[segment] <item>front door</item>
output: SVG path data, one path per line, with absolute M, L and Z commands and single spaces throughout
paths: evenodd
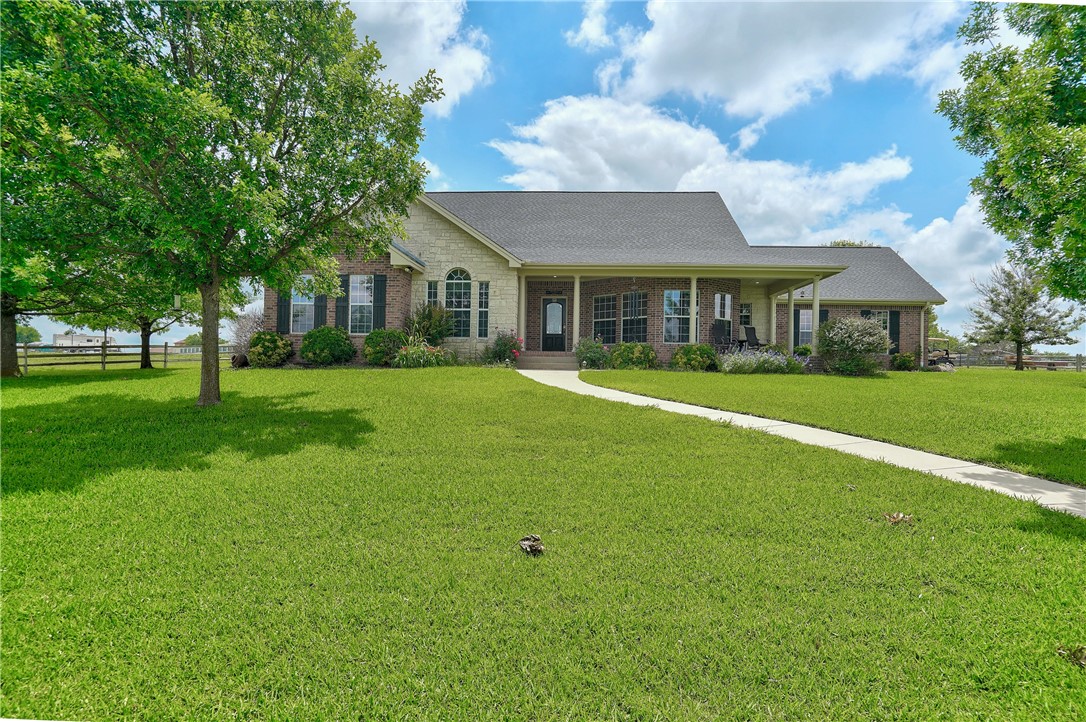
M 542 351 L 566 351 L 565 333 L 566 329 L 566 314 L 565 309 L 567 301 L 563 298 L 544 298 L 542 308 Z

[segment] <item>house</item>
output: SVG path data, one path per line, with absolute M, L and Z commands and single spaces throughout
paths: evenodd
M 402 326 L 414 305 L 439 302 L 454 312 L 458 326 L 446 345 L 464 357 L 478 356 L 498 330 L 516 330 L 525 340 L 525 360 L 542 354 L 569 356 L 581 337 L 602 337 L 605 343 L 636 341 L 651 343 L 665 362 L 679 345 L 712 340 L 714 328 L 735 337 L 741 325 L 754 326 L 760 341 L 785 345 L 814 344 L 817 324 L 842 315 L 871 316 L 883 322 L 897 350 L 925 354 L 928 307 L 946 300 L 890 248 L 750 246 L 720 196 L 714 192 L 437 192 L 424 194 L 413 206 L 405 223 L 406 237 L 382 257 L 368 261 L 340 257 L 342 296 L 331 299 L 265 290 L 265 328 L 289 335 L 297 349 L 303 333 L 319 324 L 345 327 L 359 346 L 371 329 Z
M 114 337 L 108 337 L 108 339 L 103 335 L 93 335 L 74 333 L 68 333 L 66 334 L 53 334 L 53 339 L 52 346 L 55 348 L 75 348 L 80 349 L 95 348 L 99 348 L 104 341 L 111 345 L 115 345 L 116 341 Z

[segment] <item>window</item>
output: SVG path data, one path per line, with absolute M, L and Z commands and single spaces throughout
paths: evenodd
M 681 344 L 689 343 L 690 337 L 690 291 L 672 290 L 665 290 L 663 299 L 664 331 L 664 343 Z M 730 294 L 727 298 L 730 312 Z
M 813 313 L 812 309 L 799 309 L 799 332 L 798 339 L 799 345 L 810 345 L 812 342 L 813 326 Z
M 725 294 L 717 293 L 714 297 L 714 320 L 720 323 L 715 333 L 722 339 L 730 339 L 732 336 L 732 298 L 731 294 Z
M 489 325 L 489 282 L 479 282 L 479 289 L 478 331 L 478 338 L 488 338 L 489 333 L 488 329 Z
M 622 337 L 622 342 L 647 342 L 647 293 L 635 291 L 623 294 Z
M 617 325 L 617 295 L 606 295 L 593 297 L 593 338 L 600 338 L 604 344 L 614 344 L 617 339 L 616 329 Z
M 883 330 L 889 333 L 890 312 L 885 310 L 874 311 L 872 317 L 882 326 Z
M 350 283 L 349 296 L 349 334 L 369 334 L 373 328 L 374 277 L 370 275 L 351 275 L 349 279 Z
M 299 290 L 293 290 L 291 301 L 291 334 L 303 334 L 313 329 L 315 320 L 314 303 L 314 297 L 303 295 Z M 303 275 L 302 278 L 307 281 L 313 278 L 309 275 Z
M 426 301 L 427 305 L 434 306 L 438 305 L 439 301 L 438 292 L 438 281 L 432 280 L 427 282 L 426 291 Z
M 451 337 L 464 338 L 470 337 L 471 296 L 471 288 L 470 275 L 462 269 L 454 269 L 447 274 L 445 288 L 445 307 L 452 311 L 454 320 L 454 329 Z
M 739 325 L 752 326 L 752 303 L 739 303 Z

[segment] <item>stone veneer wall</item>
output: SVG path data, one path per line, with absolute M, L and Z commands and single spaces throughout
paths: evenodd
M 470 338 L 448 338 L 444 345 L 466 358 L 478 357 L 487 344 L 491 343 L 497 331 L 516 329 L 519 287 L 517 270 L 510 267 L 507 260 L 425 205 L 414 204 L 405 223 L 408 236 L 403 245 L 426 262 L 424 272 L 414 274 L 411 292 L 411 307 L 425 303 L 427 282 L 437 280 L 439 301 L 445 304 L 445 278 L 451 269 L 462 268 L 471 276 L 472 300 Z M 479 339 L 478 317 L 479 285 L 481 281 L 490 282 L 488 338 Z
M 914 354 L 920 363 L 922 350 L 927 345 L 927 314 L 924 306 L 906 305 L 889 305 L 822 303 L 820 309 L 829 310 L 829 318 L 853 317 L 860 318 L 862 310 L 879 311 L 899 311 L 899 351 Z M 787 345 L 787 323 L 788 305 L 786 301 L 777 304 L 777 339 L 783 345 Z M 794 303 L 795 309 L 812 309 L 812 303 Z
M 683 344 L 664 344 L 663 339 L 663 294 L 665 290 L 689 290 L 690 278 L 645 278 L 618 277 L 581 281 L 580 338 L 592 336 L 593 322 L 593 298 L 602 295 L 617 295 L 617 336 L 621 341 L 622 294 L 633 291 L 642 291 L 648 293 L 648 341 L 654 348 L 661 362 L 669 361 L 675 348 Z M 567 330 L 573 326 L 573 281 L 564 279 L 528 278 L 527 332 L 525 338 L 527 351 L 541 351 L 542 313 L 542 298 L 555 296 L 567 298 L 566 317 Z M 698 278 L 699 322 L 699 341 L 710 344 L 712 340 L 711 330 L 714 319 L 714 293 L 732 293 L 732 321 L 736 334 L 738 325 L 738 304 L 740 300 L 740 282 L 735 279 Z M 567 333 L 566 351 L 573 351 L 572 333 Z
M 335 255 L 340 264 L 340 273 L 361 275 L 382 274 L 387 276 L 386 299 L 386 328 L 402 328 L 411 307 L 412 280 L 410 272 L 391 267 L 388 254 L 377 259 L 368 261 L 357 259 L 348 259 L 342 255 Z M 264 329 L 275 332 L 277 324 L 277 313 L 278 291 L 265 287 L 264 298 Z M 336 299 L 330 296 L 327 300 L 327 310 L 325 325 L 334 326 Z M 288 334 L 296 354 L 301 342 L 302 334 Z M 352 334 L 351 338 L 357 348 L 361 349 L 365 339 L 365 334 Z

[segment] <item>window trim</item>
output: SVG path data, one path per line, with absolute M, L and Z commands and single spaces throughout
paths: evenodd
M 478 288 L 477 327 L 477 337 L 481 339 L 485 338 L 489 338 L 489 305 L 490 281 L 478 281 Z
M 612 344 L 616 343 L 619 337 L 619 315 L 618 294 L 611 293 L 593 296 L 592 339 L 601 338 L 603 344 Z M 599 315 L 599 301 L 605 299 L 611 299 L 610 310 L 610 317 L 604 317 Z M 597 328 L 598 323 L 611 323 L 611 340 L 603 339 L 603 334 Z
M 439 304 L 439 284 L 438 280 L 428 280 L 426 288 L 426 305 L 435 306 Z
M 753 304 L 750 302 L 738 304 L 739 325 L 744 326 L 753 326 Z M 746 322 L 744 322 L 744 315 L 746 318 Z M 746 310 L 744 313 L 744 307 Z
M 648 343 L 648 293 L 645 291 L 636 291 L 623 292 L 622 311 L 622 320 L 620 336 L 623 343 Z M 627 340 L 627 321 L 637 321 L 639 326 L 644 325 L 644 339 L 640 340 Z M 630 316 L 626 316 L 627 300 L 629 297 L 636 297 L 637 304 L 641 307 L 634 310 L 641 310 L 643 307 L 643 315 Z
M 302 335 L 315 328 L 316 329 L 315 296 L 310 297 L 305 301 L 297 301 L 296 298 L 305 298 L 298 295 L 293 288 L 291 291 L 290 316 L 290 333 L 293 335 Z M 308 306 L 311 325 L 306 330 L 296 330 L 295 325 L 295 305 L 300 306 Z M 306 280 L 312 280 L 312 274 L 303 274 L 299 277 Z
M 664 289 L 663 294 L 662 313 L 663 319 L 662 342 L 667 345 L 686 345 L 691 343 L 690 314 L 690 289 Z M 671 292 L 679 295 L 677 305 L 680 310 L 683 304 L 682 297 L 686 295 L 686 314 L 668 314 L 668 304 L 667 297 Z M 675 319 L 679 320 L 678 340 L 668 341 L 668 319 Z M 685 340 L 683 340 L 682 325 L 682 320 L 686 320 L 686 331 Z M 725 294 L 728 298 L 728 310 L 730 310 L 730 294 Z
M 375 274 L 348 274 L 348 305 L 347 328 L 349 335 L 358 336 L 364 336 L 373 331 L 373 313 L 375 302 Z M 369 278 L 370 288 L 370 303 L 355 303 L 352 298 L 354 279 L 360 279 L 365 278 Z M 353 309 L 356 307 L 368 307 L 370 311 L 369 331 L 353 331 Z
M 446 275 L 445 282 L 445 307 L 451 311 L 457 323 L 454 331 L 448 338 L 471 338 L 472 294 L 472 283 L 470 273 L 461 267 L 452 268 Z M 461 294 L 457 300 L 465 305 L 453 305 L 451 293 Z M 466 323 L 461 324 L 461 319 L 465 319 Z M 458 333 L 461 329 L 465 333 Z M 454 278 L 455 273 L 458 277 Z
M 798 345 L 810 345 L 813 343 L 814 325 L 814 319 L 813 308 L 802 308 L 798 309 L 799 315 L 799 322 L 797 327 L 798 339 Z M 809 327 L 807 331 L 803 330 L 805 314 L 808 320 Z M 808 339 L 804 341 L 804 333 L 808 334 Z

